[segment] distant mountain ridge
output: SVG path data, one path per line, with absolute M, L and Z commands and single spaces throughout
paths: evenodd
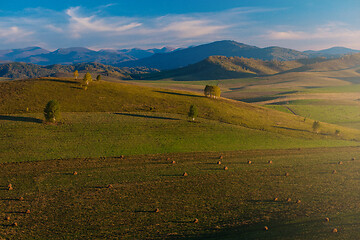
M 128 49 L 112 50 L 105 49 L 97 51 L 81 47 L 61 48 L 54 51 L 49 51 L 39 47 L 31 47 L 20 49 L 0 50 L 0 62 L 22 62 L 43 65 L 87 63 L 94 62 L 120 67 L 138 67 L 155 68 L 163 70 L 175 69 L 199 62 L 211 56 L 239 57 L 259 59 L 266 61 L 273 60 L 286 61 L 312 58 L 316 57 L 333 58 L 337 58 L 349 54 L 354 54 L 360 51 L 342 47 L 337 47 L 316 51 L 305 51 L 303 52 L 291 49 L 273 46 L 262 48 L 245 44 L 230 40 L 223 40 L 181 49 L 166 47 L 159 49 L 154 48 L 145 50 L 137 48 Z

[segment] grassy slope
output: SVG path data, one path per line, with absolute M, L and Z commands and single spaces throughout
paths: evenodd
M 94 82 L 87 91 L 80 89 L 77 83 L 68 80 L 52 79 L 46 79 L 42 80 L 17 81 L 9 82 L 0 82 L 1 95 L 0 102 L 0 113 L 5 114 L 9 114 L 26 112 L 26 107 L 31 112 L 42 112 L 43 108 L 47 101 L 54 99 L 60 101 L 63 112 L 130 112 L 147 111 L 167 113 L 186 114 L 191 104 L 197 105 L 199 109 L 199 117 L 256 129 L 282 134 L 294 137 L 301 137 L 311 139 L 331 138 L 338 126 L 323 124 L 322 134 L 313 134 L 311 131 L 311 121 L 304 122 L 303 118 L 240 102 L 223 99 L 215 100 L 203 97 L 203 96 L 186 92 L 180 92 L 149 88 L 123 84 L 104 82 Z M 360 132 L 340 127 L 344 139 L 355 139 L 360 136 Z
M 326 147 L 359 145 L 358 142 L 335 139 L 306 139 L 246 128 L 240 126 L 202 119 L 198 119 L 195 123 L 188 121 L 183 115 L 151 113 L 124 113 L 120 114 L 106 113 L 63 113 L 64 124 L 56 126 L 42 124 L 37 122 L 41 114 L 30 114 L 12 115 L 8 117 L 0 116 L 1 127 L 3 134 L 0 135 L 0 162 L 18 162 L 54 159 L 63 159 L 77 157 L 95 157 L 179 152 L 222 151 L 253 149 L 269 149 L 307 147 Z
M 216 164 L 219 154 L 189 154 L 153 155 L 130 157 L 124 160 L 108 158 L 59 160 L 16 164 L 1 164 L 0 173 L 0 186 L 3 190 L 8 183 L 13 183 L 14 191 L 0 190 L 0 237 L 15 239 L 83 239 L 114 238 L 131 239 L 198 238 L 204 237 L 216 239 L 356 239 L 359 235 L 360 184 L 359 179 L 360 166 L 359 160 L 351 161 L 352 156 L 358 157 L 360 153 L 359 148 L 335 148 L 333 149 L 283 150 L 236 152 L 225 153 L 222 166 Z M 176 160 L 176 165 L 169 164 L 168 157 L 172 160 Z M 336 234 L 331 232 L 335 226 L 340 231 Z M 17 222 L 19 227 L 11 227 L 12 222 Z M 198 224 L 192 223 L 195 218 L 200 219 Z M 329 223 L 324 222 L 325 217 L 331 218 Z M 223 166 L 229 166 L 228 172 L 223 170 Z M 9 221 L 4 220 L 4 216 L 11 216 Z M 16 200 L 21 196 L 25 197 L 24 201 Z M 265 225 L 269 227 L 269 231 L 262 230 Z M 245 164 L 248 160 L 252 161 L 253 165 Z M 188 177 L 181 177 L 186 170 Z M 294 203 L 298 199 L 302 199 L 300 204 Z M 23 213 L 30 208 L 31 214 Z M 157 208 L 161 209 L 159 213 L 153 212 Z M 110 184 L 114 186 L 110 189 L 105 187 Z M 331 174 L 332 170 L 337 170 L 337 174 Z M 79 175 L 72 175 L 73 171 L 77 171 Z M 283 176 L 285 172 L 290 173 L 288 177 Z M 275 197 L 279 198 L 278 202 L 272 201 Z M 274 164 L 266 164 L 270 159 Z M 290 197 L 293 201 L 285 202 Z M 342 166 L 336 163 L 343 161 Z

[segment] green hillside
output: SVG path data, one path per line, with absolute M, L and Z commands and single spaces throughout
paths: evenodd
M 0 113 L 5 114 L 25 113 L 26 111 L 35 113 L 42 112 L 45 105 L 49 100 L 54 99 L 58 100 L 61 104 L 62 112 L 137 112 L 141 111 L 183 114 L 187 114 L 188 109 L 191 104 L 197 105 L 199 109 L 199 117 L 242 126 L 249 128 L 290 135 L 312 138 L 324 138 L 331 137 L 337 127 L 323 123 L 322 135 L 311 133 L 311 121 L 304 122 L 303 118 L 275 111 L 241 102 L 224 99 L 220 99 L 216 100 L 192 93 L 142 87 L 119 83 L 101 82 L 93 82 L 86 91 L 80 88 L 79 83 L 72 80 L 50 78 L 46 79 L 19 81 L 6 81 L 0 82 L 1 95 L 0 102 Z M 358 138 L 358 133 L 344 128 L 342 129 L 345 138 L 349 139 Z

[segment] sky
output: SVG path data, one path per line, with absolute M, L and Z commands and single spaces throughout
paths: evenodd
M 18 0 L 14 1 L 0 0 L 0 49 L 24 48 L 30 46 L 39 46 L 49 50 L 70 47 L 85 47 L 96 50 L 105 49 L 141 48 L 145 49 L 162 47 L 167 46 L 176 48 L 192 46 L 220 40 L 233 40 L 243 43 L 260 47 L 278 46 L 300 50 L 318 50 L 336 46 L 342 46 L 360 50 L 360 0 L 213 0 L 70 0 L 53 1 L 45 0 Z

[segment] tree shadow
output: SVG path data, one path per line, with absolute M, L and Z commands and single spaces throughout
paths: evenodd
M 31 117 L 14 116 L 4 115 L 0 115 L 0 120 L 16 121 L 19 122 L 29 122 L 38 123 L 42 123 L 43 121 L 39 119 Z
M 155 119 L 170 120 L 181 120 L 176 118 L 162 117 L 156 116 L 142 115 L 138 114 L 124 113 L 114 113 L 114 114 L 126 116 L 139 117 L 146 118 Z
M 189 94 L 174 92 L 162 91 L 155 91 L 155 92 L 167 94 L 173 95 L 184 96 L 194 97 L 198 97 L 201 98 L 206 96 L 201 96 L 197 95 Z

